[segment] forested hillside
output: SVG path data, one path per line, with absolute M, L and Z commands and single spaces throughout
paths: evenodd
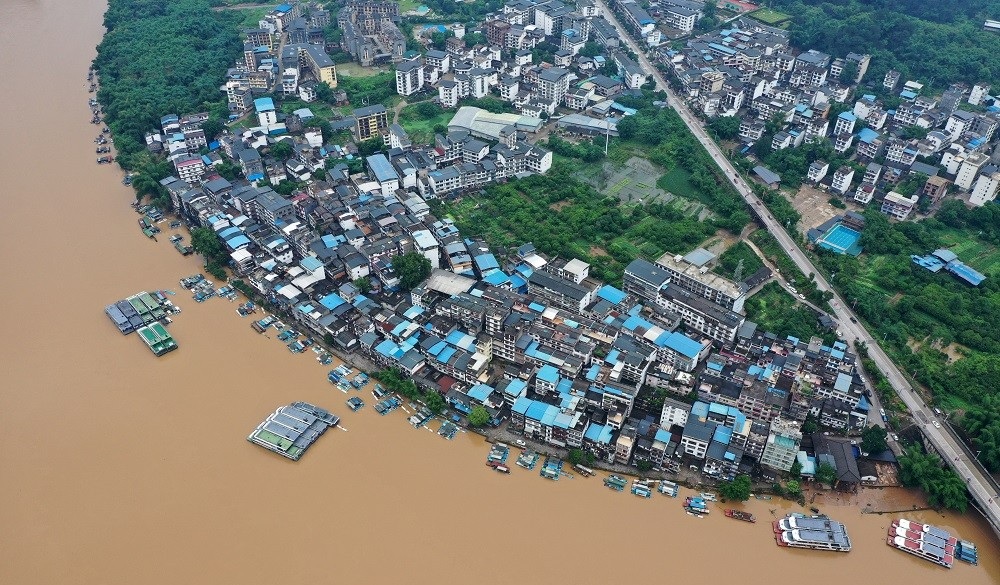
M 108 31 L 98 48 L 94 64 L 100 74 L 101 86 L 98 97 L 104 109 L 107 122 L 114 134 L 119 161 L 125 169 L 134 167 L 136 153 L 143 152 L 145 132 L 158 128 L 160 116 L 169 113 L 182 114 L 204 109 L 210 104 L 225 109 L 225 97 L 218 89 L 224 81 L 226 70 L 241 48 L 233 12 L 212 12 L 209 0 L 110 0 L 104 23 Z
M 806 2 L 802 0 L 774 0 L 772 5 L 793 16 L 790 31 L 793 45 L 803 48 L 815 48 L 840 57 L 851 51 L 873 55 L 868 81 L 878 81 L 887 69 L 901 70 L 906 77 L 918 79 L 937 88 L 946 88 L 950 83 L 961 81 L 971 84 L 981 81 L 1000 82 L 1000 35 L 982 30 L 983 21 L 988 18 L 1000 18 L 1000 0 L 959 0 L 944 2 L 932 2 L 912 0 L 830 0 L 819 2 Z

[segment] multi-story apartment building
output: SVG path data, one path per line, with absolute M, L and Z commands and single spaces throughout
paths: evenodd
M 400 96 L 410 96 L 422 90 L 424 86 L 424 65 L 419 57 L 418 58 L 402 62 L 397 65 L 395 73 L 396 91 Z
M 744 286 L 713 273 L 709 269 L 708 263 L 715 257 L 702 250 L 696 250 L 687 256 L 676 255 L 672 256 L 666 255 L 657 261 L 657 265 L 663 268 L 669 274 L 671 285 L 678 286 L 734 312 L 742 311 L 747 292 Z
M 801 426 L 798 421 L 790 421 L 779 418 L 775 418 L 771 423 L 767 441 L 760 459 L 761 464 L 782 472 L 786 472 L 790 470 L 797 456 L 802 437 Z
M 380 137 L 383 131 L 387 131 L 389 125 L 387 112 L 385 106 L 381 104 L 376 104 L 353 110 L 353 115 L 356 120 L 355 133 L 359 140 L 365 140 Z

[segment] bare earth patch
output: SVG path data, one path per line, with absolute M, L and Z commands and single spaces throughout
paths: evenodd
M 588 252 L 592 257 L 601 256 L 609 256 L 608 252 L 602 247 L 594 245 L 589 247 Z
M 549 205 L 548 207 L 554 211 L 558 212 L 565 208 L 570 206 L 571 202 L 564 200 L 563 201 L 559 201 Z
M 829 204 L 830 194 L 808 185 L 803 184 L 793 198 L 785 195 L 802 217 L 799 225 L 803 233 L 846 211 L 836 208 Z

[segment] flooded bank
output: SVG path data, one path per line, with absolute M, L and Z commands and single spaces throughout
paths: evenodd
M 94 164 L 95 127 L 89 124 L 86 70 L 101 33 L 100 1 L 8 0 L 0 5 L 0 30 L 12 82 L 0 86 L 6 112 L 0 121 L 0 179 L 4 208 L 0 216 L 0 257 L 4 271 L 0 297 L 6 333 L 0 340 L 5 379 L 0 386 L 0 462 L 5 496 L 0 500 L 0 582 L 19 585 L 63 583 L 123 584 L 271 582 L 299 577 L 355 583 L 589 583 L 652 578 L 763 581 L 802 579 L 817 583 L 884 582 L 986 584 L 1000 581 L 996 541 L 977 517 L 918 512 L 906 516 L 936 524 L 980 545 L 982 565 L 943 569 L 886 547 L 884 534 L 893 516 L 860 513 L 866 507 L 921 505 L 912 493 L 895 490 L 868 491 L 848 501 L 821 495 L 814 505 L 846 524 L 855 546 L 849 555 L 777 548 L 768 521 L 793 507 L 779 500 L 747 502 L 759 521 L 754 525 L 723 518 L 719 504 L 702 520 L 684 514 L 679 499 L 654 494 L 649 500 L 603 488 L 602 476 L 548 481 L 516 466 L 505 476 L 483 465 L 488 448 L 480 437 L 461 432 L 451 441 L 407 424 L 402 411 L 379 417 L 370 406 L 353 414 L 311 353 L 293 355 L 275 339 L 254 333 L 233 304 L 217 298 L 198 304 L 176 287 L 179 278 L 201 270 L 196 259 L 179 255 L 164 237 L 155 243 L 140 232 L 118 169 Z M 330 429 L 295 463 L 247 442 L 246 437 L 275 408 L 301 399 L 340 414 L 343 429 Z M 168 328 L 181 348 L 157 359 L 134 335 L 122 336 L 104 314 L 104 306 L 139 290 L 174 289 L 183 311 Z

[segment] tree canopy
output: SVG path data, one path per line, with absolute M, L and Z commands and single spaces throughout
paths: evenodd
M 145 150 L 144 133 L 159 129 L 161 116 L 169 113 L 184 114 L 208 109 L 215 119 L 228 115 L 224 98 L 217 89 L 223 82 L 226 70 L 241 49 L 235 12 L 210 10 L 210 0 L 110 0 L 104 21 L 107 31 L 97 50 L 94 65 L 99 72 L 101 85 L 98 95 L 108 123 L 114 134 L 118 161 L 125 168 L 135 168 L 136 156 Z
M 971 85 L 980 81 L 996 81 L 1000 66 L 1000 52 L 996 51 L 996 36 L 981 29 L 986 18 L 995 18 L 1000 6 L 996 0 L 971 0 L 959 2 L 919 2 L 915 0 L 830 0 L 815 2 L 800 0 L 773 0 L 773 7 L 794 15 L 790 28 L 792 45 L 803 48 L 814 48 L 840 57 L 850 52 L 871 54 L 873 58 L 865 80 L 878 83 L 889 69 L 899 70 L 908 78 L 915 78 L 938 88 L 960 81 Z
M 825 484 L 831 487 L 836 483 L 837 473 L 835 468 L 831 464 L 824 462 L 818 465 L 816 470 L 815 477 L 816 481 L 822 484 Z
M 750 498 L 752 486 L 750 476 L 742 474 L 735 477 L 734 480 L 722 482 L 719 489 L 721 494 L 726 500 L 733 501 L 745 501 Z
M 861 450 L 870 454 L 883 452 L 887 447 L 886 439 L 887 435 L 886 430 L 882 427 L 874 425 L 865 429 L 862 434 Z
M 481 405 L 474 405 L 468 417 L 469 424 L 474 427 L 482 427 L 489 423 L 491 418 L 489 413 L 485 407 Z
M 409 253 L 394 257 L 392 261 L 392 266 L 399 278 L 401 288 L 405 290 L 411 290 L 422 282 L 430 275 L 432 266 L 430 261 L 418 252 L 407 252 Z
M 927 495 L 929 504 L 934 507 L 942 507 L 964 512 L 968 504 L 968 497 L 964 480 L 950 469 L 944 467 L 941 459 L 937 455 L 924 453 L 919 448 L 915 447 L 908 450 L 899 458 L 900 468 L 900 479 L 906 487 L 920 487 Z

